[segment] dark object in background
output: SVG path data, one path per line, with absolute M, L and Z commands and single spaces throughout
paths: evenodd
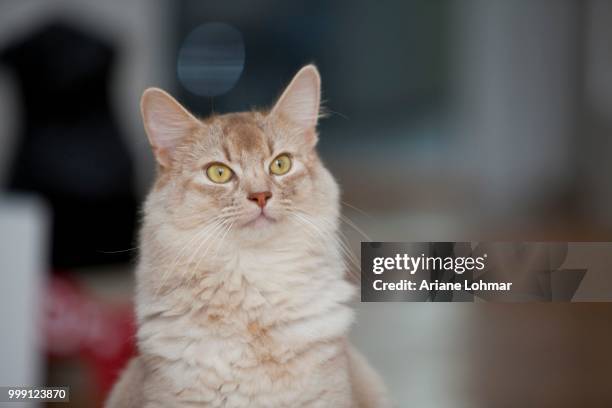
M 122 261 L 131 256 L 129 252 L 107 253 L 132 247 L 136 207 L 131 159 L 118 127 L 111 113 L 108 95 L 111 70 L 114 59 L 114 51 L 111 45 L 62 23 L 52 23 L 5 49 L 0 55 L 0 61 L 13 70 L 21 88 L 22 120 L 8 185 L 8 190 L 40 194 L 48 201 L 53 210 L 52 253 L 53 266 L 65 267 Z

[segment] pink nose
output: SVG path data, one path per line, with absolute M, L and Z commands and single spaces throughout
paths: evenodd
M 264 192 L 258 192 L 249 194 L 247 198 L 252 201 L 257 203 L 258 207 L 264 208 L 268 200 L 268 199 L 272 197 L 272 193 L 270 191 L 266 191 Z

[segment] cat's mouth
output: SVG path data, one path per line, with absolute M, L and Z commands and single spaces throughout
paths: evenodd
M 243 227 L 247 227 L 262 228 L 276 222 L 276 220 L 267 214 L 262 209 L 255 217 L 243 224 Z

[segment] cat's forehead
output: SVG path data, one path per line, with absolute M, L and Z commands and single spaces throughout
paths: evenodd
M 211 124 L 213 129 L 213 132 L 217 134 L 219 143 L 223 151 L 230 161 L 238 160 L 250 156 L 265 156 L 271 154 L 272 142 L 266 131 L 266 125 L 264 116 L 257 112 L 245 112 L 243 113 L 229 114 L 216 117 Z

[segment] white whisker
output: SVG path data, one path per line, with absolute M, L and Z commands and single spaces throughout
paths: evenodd
M 292 214 L 296 219 L 301 220 L 303 225 L 308 226 L 322 238 L 325 239 L 331 239 L 338 244 L 338 246 L 344 256 L 358 271 L 359 269 L 359 265 L 357 260 L 355 256 L 352 252 L 348 245 L 343 242 L 337 235 L 324 231 L 317 227 L 313 222 L 309 220 L 307 216 L 300 215 L 294 211 Z M 347 265 L 349 272 L 351 268 Z
M 340 201 L 342 205 L 346 205 L 345 206 L 350 208 L 365 216 L 369 218 L 374 218 L 370 214 L 358 207 L 352 204 L 345 201 Z
M 220 221 L 216 218 L 214 218 L 201 230 L 194 234 L 191 238 L 181 249 L 177 255 L 171 266 L 166 269 L 160 279 L 161 283 L 158 288 L 162 288 L 165 283 L 170 275 L 175 272 L 181 261 L 186 254 L 188 249 L 193 247 L 195 243 L 199 241 L 198 248 L 205 242 L 209 236 L 208 233 L 212 232 L 218 228 L 221 225 L 222 221 Z M 190 263 L 192 258 L 190 260 L 187 265 Z

